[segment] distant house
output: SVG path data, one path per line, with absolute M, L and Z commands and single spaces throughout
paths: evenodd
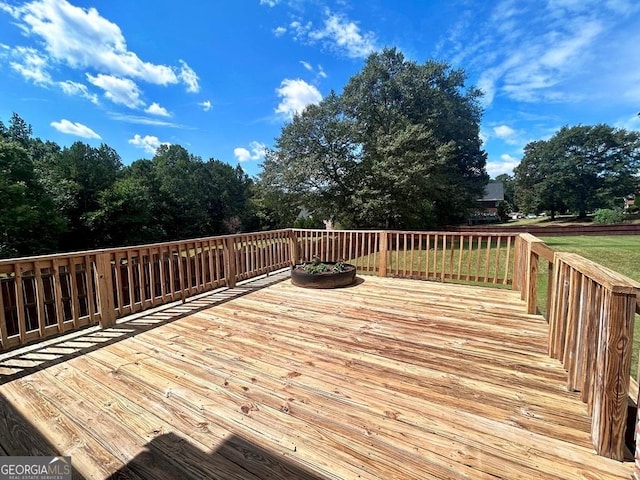
M 499 222 L 500 220 L 497 208 L 499 202 L 504 200 L 504 186 L 502 182 L 490 182 L 485 188 L 484 196 L 478 200 L 476 210 L 469 216 L 468 221 L 469 225 L 477 224 Z
M 633 195 L 629 195 L 624 198 L 624 211 L 627 211 L 634 206 L 635 202 L 635 195 L 631 194 Z
M 485 195 L 479 200 L 480 208 L 486 214 L 497 214 L 497 207 L 499 202 L 504 200 L 504 184 L 501 182 L 490 182 L 485 188 Z

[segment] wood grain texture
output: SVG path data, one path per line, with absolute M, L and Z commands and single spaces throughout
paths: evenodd
M 595 456 L 590 437 L 590 417 L 579 393 L 566 391 L 567 375 L 559 361 L 547 357 L 548 325 L 541 316 L 526 314 L 526 304 L 515 291 L 366 276 L 355 287 L 322 291 L 296 288 L 286 279 L 258 288 L 246 283 L 118 322 L 114 327 L 49 343 L 40 349 L 18 350 L 0 357 L 0 405 L 0 450 L 13 455 L 50 450 L 72 456 L 75 469 L 86 478 L 180 479 L 306 479 L 629 479 L 634 465 Z M 77 348 L 67 359 L 54 360 L 70 348 Z M 323 248 L 343 248 L 338 242 Z M 32 368 L 21 376 L 20 368 Z

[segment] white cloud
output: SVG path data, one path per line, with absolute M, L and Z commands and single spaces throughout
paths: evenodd
M 120 121 L 124 121 L 129 123 L 145 125 L 162 126 L 170 127 L 175 128 L 186 128 L 184 126 L 167 121 L 138 115 L 124 114 L 113 112 L 109 112 L 109 117 L 115 120 Z
M 295 114 L 303 111 L 305 107 L 311 104 L 318 104 L 322 99 L 322 95 L 316 87 L 300 79 L 284 79 L 281 83 L 280 88 L 276 89 L 277 95 L 283 99 L 274 111 L 279 114 L 283 114 L 291 119 Z
M 266 150 L 266 145 L 259 142 L 255 141 L 250 144 L 251 151 L 243 147 L 238 147 L 234 149 L 234 154 L 239 162 L 243 162 L 253 160 L 259 160 L 264 158 Z
M 499 157 L 501 161 L 488 161 L 486 166 L 487 172 L 492 179 L 499 175 L 505 173 L 511 175 L 513 174 L 513 170 L 520 162 L 520 160 L 514 157 L 509 154 L 503 154 Z
M 180 74 L 180 78 L 187 88 L 187 92 L 191 93 L 195 93 L 199 92 L 200 88 L 199 83 L 199 78 L 194 70 L 184 61 L 180 60 L 181 67 Z
M 281 0 L 260 0 L 260 5 L 266 5 L 270 7 L 273 7 L 277 5 L 280 1 Z
M 113 75 L 140 79 L 153 84 L 164 85 L 177 83 L 178 79 L 174 71 L 170 66 L 153 64 L 142 60 L 133 52 L 129 51 L 124 37 L 118 25 L 101 16 L 95 8 L 86 9 L 72 5 L 67 0 L 35 0 L 17 7 L 11 7 L 4 4 L 3 9 L 13 16 L 25 34 L 38 37 L 43 41 L 45 51 L 51 59 L 74 68 L 85 69 L 90 67 L 102 72 L 108 72 Z
M 322 65 L 318 64 L 317 67 L 316 81 L 319 79 L 323 78 L 327 78 L 327 75 L 322 66 Z M 306 70 L 310 72 L 314 72 L 315 70 L 313 66 L 309 62 L 301 60 L 300 63 Z
M 358 24 L 341 15 L 332 13 L 328 8 L 325 12 L 325 17 L 323 27 L 319 29 L 314 29 L 312 22 L 303 23 L 298 20 L 291 22 L 290 26 L 293 35 L 295 39 L 313 44 L 319 42 L 331 49 L 347 55 L 352 58 L 362 58 L 366 57 L 371 53 L 376 50 L 376 40 L 373 32 L 362 32 Z
M 499 125 L 494 127 L 493 128 L 493 134 L 498 138 L 502 140 L 506 143 L 512 145 L 516 145 L 520 143 L 519 135 L 517 131 L 510 127 L 506 125 Z
M 158 104 L 159 103 L 153 102 L 149 107 L 145 109 L 145 112 L 154 115 L 166 117 L 170 117 L 171 115 L 166 109 Z
M 97 104 L 99 103 L 97 95 L 89 92 L 88 88 L 86 85 L 73 81 L 67 80 L 63 81 L 57 82 L 58 86 L 62 89 L 65 94 L 72 96 L 79 96 L 87 99 L 91 101 L 92 103 Z
M 212 104 L 211 101 L 207 100 L 206 101 L 198 103 L 198 105 L 202 107 L 203 111 L 207 112 L 212 108 Z
M 470 76 L 479 79 L 475 82 L 485 93 L 483 105 L 488 106 L 498 97 L 524 102 L 561 102 L 565 103 L 589 100 L 606 102 L 612 89 L 624 95 L 630 85 L 636 85 L 640 67 L 629 61 L 637 52 L 637 38 L 629 30 L 633 17 L 640 9 L 640 4 L 631 0 L 549 0 L 536 5 L 510 0 L 503 0 L 460 12 L 459 21 L 450 31 L 451 35 L 438 50 L 439 56 L 451 59 L 453 64 L 463 66 Z M 469 19 L 488 19 L 473 25 Z M 622 103 L 623 97 L 618 94 L 618 100 Z
M 346 53 L 348 57 L 357 58 L 361 58 L 366 57 L 376 49 L 375 44 L 375 35 L 371 32 L 361 32 L 357 24 L 339 15 L 330 13 L 328 10 L 323 29 L 310 32 L 309 37 L 314 40 L 321 40 L 330 43 L 335 48 Z
M 17 47 L 12 53 L 12 57 L 16 59 L 11 61 L 10 65 L 13 70 L 21 74 L 25 79 L 33 81 L 35 84 L 46 85 L 52 83 L 51 75 L 47 72 L 48 66 L 46 57 L 42 55 L 35 48 Z
M 273 32 L 276 37 L 280 37 L 284 35 L 287 31 L 288 30 L 284 27 L 280 26 L 273 30 Z
M 159 137 L 147 135 L 143 137 L 139 134 L 135 134 L 134 137 L 128 140 L 128 143 L 145 150 L 146 152 L 151 154 L 155 154 L 157 149 L 162 145 L 171 145 L 167 142 L 160 142 Z
M 88 81 L 92 84 L 104 90 L 106 97 L 114 103 L 124 105 L 130 108 L 135 109 L 145 105 L 140 98 L 141 93 L 137 85 L 131 80 L 127 78 L 120 78 L 109 75 L 101 74 L 94 76 L 90 74 L 86 74 Z
M 60 132 L 63 133 L 78 136 L 83 138 L 96 139 L 101 139 L 100 135 L 99 135 L 94 131 L 90 128 L 80 123 L 75 123 L 70 121 L 66 119 L 63 119 L 58 122 L 52 121 L 50 125 Z

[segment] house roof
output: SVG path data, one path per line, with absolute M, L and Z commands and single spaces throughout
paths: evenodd
M 492 182 L 487 184 L 485 188 L 485 193 L 481 200 L 482 201 L 500 201 L 504 200 L 504 186 L 502 182 Z

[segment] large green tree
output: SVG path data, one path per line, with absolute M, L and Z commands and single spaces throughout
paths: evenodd
M 318 105 L 310 105 L 283 128 L 280 137 L 276 139 L 275 150 L 267 152 L 261 176 L 262 200 L 277 199 L 273 206 L 289 209 L 290 215 L 284 214 L 278 216 L 288 219 L 295 218 L 302 207 L 311 208 L 315 216 L 343 221 L 348 221 L 350 216 L 349 210 L 358 184 L 361 147 L 354 138 L 354 128 L 353 121 L 345 117 L 342 108 L 342 100 L 333 92 Z
M 483 190 L 488 178 L 485 171 L 486 157 L 479 138 L 480 107 L 478 101 L 481 92 L 465 85 L 464 72 L 438 62 L 418 63 L 408 60 L 395 49 L 386 49 L 369 57 L 362 71 L 351 78 L 341 95 L 332 93 L 318 105 L 310 106 L 284 127 L 273 152 L 267 154 L 260 182 L 264 192 L 292 199 L 286 206 L 293 204 L 306 207 L 316 214 L 338 221 L 346 226 L 412 228 L 425 228 L 463 219 Z
M 549 210 L 552 216 L 563 209 L 568 209 L 583 217 L 590 211 L 600 207 L 620 207 L 624 196 L 633 192 L 640 166 L 640 133 L 601 124 L 593 126 L 584 126 L 564 127 L 548 140 L 532 142 L 525 147 L 525 154 L 522 161 L 515 170 L 516 191 L 519 204 L 527 211 Z
M 4 140 L 0 136 L 0 196 L 2 203 L 0 210 L 0 257 L 22 256 L 31 254 L 51 252 L 57 248 L 57 238 L 63 228 L 62 220 L 55 210 L 53 201 L 49 198 L 37 179 L 35 174 L 32 160 L 25 148 L 20 143 Z

